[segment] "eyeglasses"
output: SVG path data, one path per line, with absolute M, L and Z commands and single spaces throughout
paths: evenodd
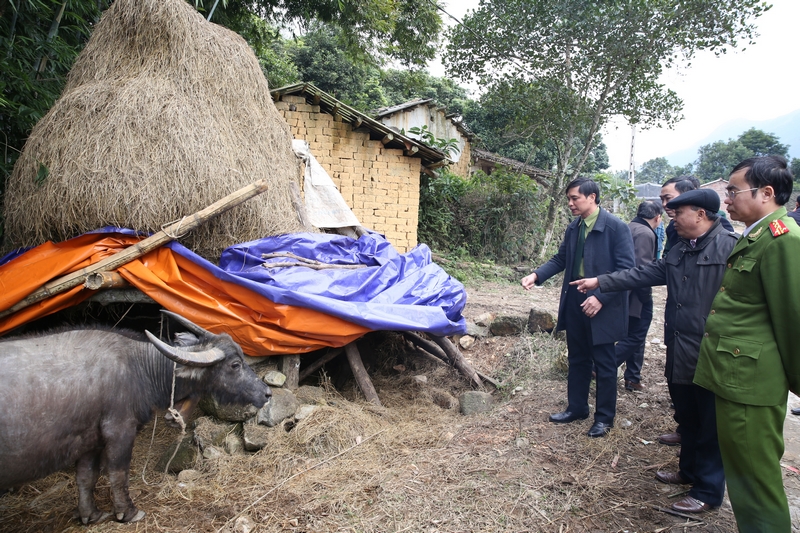
M 759 188 L 761 187 L 755 187 L 757 188 L 753 188 L 741 190 L 737 190 L 729 189 L 725 191 L 726 196 L 731 200 L 734 200 L 737 194 L 744 192 L 752 191 L 761 189 Z

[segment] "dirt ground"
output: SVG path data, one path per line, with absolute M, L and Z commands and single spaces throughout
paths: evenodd
M 138 507 L 148 513 L 142 521 L 126 525 L 109 522 L 83 527 L 71 517 L 77 500 L 73 473 L 58 473 L 0 498 L 0 532 L 82 531 L 179 532 L 418 532 L 435 533 L 480 532 L 666 532 L 689 531 L 732 532 L 737 529 L 727 500 L 719 510 L 688 518 L 663 512 L 684 490 L 656 482 L 654 471 L 677 469 L 677 449 L 657 444 L 658 435 L 675 429 L 663 371 L 665 348 L 661 345 L 665 291 L 657 288 L 655 318 L 650 332 L 643 371 L 644 392 L 628 393 L 619 382 L 616 426 L 606 438 L 592 440 L 585 435 L 591 420 L 565 425 L 550 425 L 546 416 L 565 407 L 567 381 L 558 363 L 567 349 L 562 340 L 546 334 L 481 338 L 464 354 L 478 370 L 504 383 L 500 391 L 488 386 L 496 404 L 488 413 L 464 417 L 453 403 L 470 385 L 452 369 L 414 353 L 395 334 L 371 340 L 365 356 L 383 407 L 368 405 L 350 382 L 335 391 L 336 367 L 325 367 L 331 378 L 322 382 L 328 391 L 315 414 L 308 419 L 271 429 L 268 447 L 254 454 L 226 456 L 198 461 L 194 480 L 156 472 L 154 465 L 178 434 L 160 422 L 148 425 L 138 436 L 131 473 L 131 494 Z M 483 282 L 469 287 L 465 316 L 470 320 L 485 312 L 526 316 L 532 306 L 557 311 L 558 286 L 525 291 L 517 284 Z M 786 489 L 794 506 L 800 493 L 798 432 L 800 424 L 792 415 L 787 422 Z M 98 506 L 109 510 L 108 485 L 103 476 L 97 490 Z

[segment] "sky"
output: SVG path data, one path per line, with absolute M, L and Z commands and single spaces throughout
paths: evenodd
M 800 0 L 771 0 L 772 8 L 756 20 L 758 36 L 755 44 L 742 51 L 741 47 L 720 57 L 710 53 L 698 53 L 690 66 L 666 72 L 662 81 L 684 101 L 683 118 L 673 129 L 654 129 L 636 132 L 634 140 L 634 163 L 637 168 L 650 159 L 663 157 L 698 144 L 718 127 L 736 119 L 757 121 L 773 119 L 800 109 L 798 90 L 800 71 L 794 62 L 800 54 Z M 631 152 L 631 127 L 621 118 L 611 122 L 603 132 L 612 170 L 628 170 Z M 451 0 L 445 9 L 460 20 L 467 11 L 477 8 L 479 0 Z M 438 76 L 446 74 L 440 63 L 436 62 L 429 66 L 431 73 Z M 455 23 L 445 15 L 445 23 L 449 25 Z

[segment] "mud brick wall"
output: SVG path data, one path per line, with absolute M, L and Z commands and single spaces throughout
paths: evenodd
M 399 252 L 403 253 L 416 246 L 419 205 L 419 180 L 421 168 L 421 159 L 405 156 L 403 150 L 386 148 L 379 140 L 371 140 L 368 132 L 354 131 L 350 123 L 334 120 L 334 116 L 320 111 L 319 106 L 309 105 L 303 97 L 286 95 L 275 105 L 287 122 L 295 139 L 303 139 L 309 143 L 311 152 L 335 183 L 343 197 L 363 226 L 383 234 Z

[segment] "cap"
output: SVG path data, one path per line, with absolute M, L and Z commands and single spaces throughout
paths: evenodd
M 720 199 L 718 195 L 714 190 L 708 189 L 696 189 L 684 193 L 679 196 L 674 198 L 667 203 L 666 207 L 670 209 L 674 209 L 681 206 L 689 205 L 701 208 L 714 213 L 718 213 L 720 206 Z

